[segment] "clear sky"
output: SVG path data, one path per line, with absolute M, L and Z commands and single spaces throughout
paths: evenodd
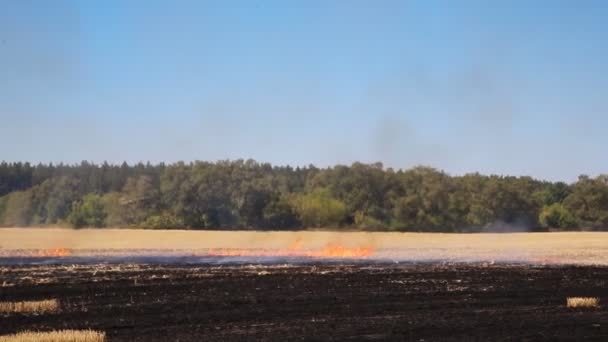
M 0 2 L 0 160 L 40 162 L 78 162 L 82 160 L 119 162 L 235 159 L 248 158 L 280 164 L 321 166 L 380 161 L 389 167 L 406 168 L 421 164 L 433 166 L 453 174 L 473 172 L 526 175 L 552 180 L 574 181 L 578 175 L 608 173 L 608 1 L 239 1 L 43 1 L 7 0 Z

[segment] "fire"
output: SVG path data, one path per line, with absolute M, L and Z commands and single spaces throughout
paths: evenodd
M 547 264 L 559 264 L 564 262 L 564 260 L 562 260 L 556 257 L 538 257 L 536 258 L 532 258 L 531 257 L 530 262 L 534 263 Z
M 219 249 L 211 250 L 206 254 L 209 256 L 245 257 L 295 257 L 318 258 L 366 258 L 372 256 L 374 252 L 373 248 L 367 247 L 348 248 L 338 244 L 327 244 L 324 248 L 316 250 L 305 250 L 301 249 L 301 241 L 298 239 L 291 244 L 288 249 L 279 249 L 275 250 L 261 249 Z
M 302 239 L 300 237 L 290 244 L 289 249 L 290 250 L 299 250 L 301 247 L 302 243 Z
M 72 253 L 70 249 L 64 248 L 55 248 L 57 249 L 52 249 L 42 250 L 38 251 L 37 256 L 44 257 L 64 257 L 72 255 Z
M 306 255 L 310 257 L 331 258 L 363 258 L 368 257 L 373 255 L 373 249 L 369 247 L 347 248 L 340 245 L 330 244 L 326 246 L 326 247 L 319 251 L 312 251 Z

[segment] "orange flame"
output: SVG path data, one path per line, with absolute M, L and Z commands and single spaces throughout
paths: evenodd
M 38 251 L 37 256 L 46 257 L 64 257 L 72 255 L 72 253 L 70 249 L 62 248 L 56 248 L 58 249 L 54 249 L 42 250 Z
M 319 250 L 300 250 L 302 242 L 298 239 L 292 243 L 288 249 L 269 250 L 265 249 L 217 249 L 208 251 L 206 255 L 213 256 L 252 257 L 296 257 L 319 258 L 366 258 L 372 256 L 374 252 L 373 248 L 367 247 L 348 248 L 337 244 L 329 244 Z
M 339 245 L 332 244 L 328 244 L 326 247 L 319 251 L 314 251 L 306 253 L 306 256 L 312 257 L 331 258 L 362 258 L 372 256 L 374 251 L 371 247 L 346 248 L 346 247 Z
M 564 260 L 562 260 L 556 257 L 535 257 L 537 258 L 532 258 L 531 257 L 530 262 L 534 263 L 547 264 L 559 264 L 564 262 Z

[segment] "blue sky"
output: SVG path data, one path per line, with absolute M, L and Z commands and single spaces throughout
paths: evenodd
M 189 1 L 33 1 L 9 0 L 0 2 L 0 159 L 9 161 L 76 162 L 84 160 L 117 162 L 199 160 L 249 158 L 281 164 L 322 166 L 379 161 L 393 168 L 407 168 L 424 163 L 454 174 L 473 172 L 536 176 L 544 179 L 574 181 L 578 175 L 608 173 L 607 34 L 608 1 Z

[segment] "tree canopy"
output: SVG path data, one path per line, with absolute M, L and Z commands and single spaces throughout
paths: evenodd
M 18 226 L 71 225 L 75 227 L 126 227 L 204 229 L 305 229 L 310 228 L 446 232 L 564 230 L 608 230 L 608 175 L 593 178 L 583 175 L 575 183 L 550 182 L 524 177 L 472 174 L 452 176 L 433 168 L 421 166 L 406 170 L 394 170 L 379 163 L 371 164 L 355 163 L 349 166 L 339 165 L 330 168 L 275 166 L 250 160 L 212 162 L 197 161 L 189 163 L 118 165 L 83 162 L 78 165 L 13 163 L 0 162 L 0 226 Z

